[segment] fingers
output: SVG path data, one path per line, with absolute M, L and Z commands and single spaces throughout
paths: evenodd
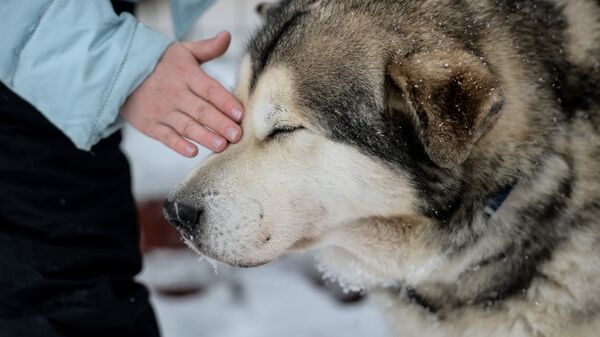
M 121 114 L 137 129 L 149 136 L 158 140 L 183 156 L 194 157 L 198 154 L 198 148 L 193 142 L 200 144 L 215 152 L 222 152 L 229 144 L 228 140 L 235 143 L 242 138 L 242 130 L 239 124 L 243 117 L 243 108 L 236 98 L 217 81 L 206 74 L 199 66 L 198 61 L 208 61 L 225 53 L 232 37 L 227 33 L 223 33 L 211 40 L 186 44 L 176 43 L 170 46 L 151 75 L 130 96 L 121 110 Z
M 191 158 L 196 156 L 198 152 L 197 147 L 190 142 L 185 139 L 176 131 L 172 128 L 166 125 L 162 124 L 156 124 L 150 131 L 148 135 L 153 138 L 159 141 L 169 148 L 186 157 Z
M 234 96 L 217 81 L 204 73 L 200 68 L 190 78 L 190 88 L 193 93 L 211 103 L 215 107 L 237 122 L 241 122 L 244 114 L 242 106 Z
M 231 35 L 227 32 L 221 32 L 211 39 L 193 42 L 185 42 L 184 45 L 187 49 L 191 51 L 192 53 L 200 63 L 204 63 L 221 56 L 227 51 L 231 42 Z
M 226 139 L 220 136 L 203 126 L 194 119 L 183 112 L 174 112 L 169 114 L 162 124 L 167 126 L 174 130 L 182 137 L 184 137 L 194 141 L 211 150 L 218 153 L 223 151 L 229 145 Z
M 218 109 L 237 122 L 241 122 L 243 115 L 243 109 L 241 105 L 234 96 L 217 81 L 204 73 L 199 67 L 189 72 L 190 89 L 198 96 L 208 101 Z M 225 53 L 231 41 L 231 35 L 226 32 L 221 32 L 213 39 L 184 44 L 201 63 L 206 62 L 222 55 Z
M 214 131 L 218 134 L 224 137 L 231 142 L 235 143 L 239 141 L 242 135 L 242 128 L 235 122 L 222 113 L 209 103 L 189 92 L 188 94 L 183 95 L 178 104 L 178 109 L 184 112 L 198 123 Z M 192 140 L 198 141 L 197 140 L 192 138 Z

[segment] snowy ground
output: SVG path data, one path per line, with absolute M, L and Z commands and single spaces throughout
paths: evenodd
M 145 269 L 140 278 L 153 289 L 152 301 L 155 306 L 164 337 L 339 337 L 384 337 L 389 336 L 385 322 L 380 311 L 367 300 L 354 304 L 343 304 L 324 288 L 319 286 L 307 275 L 308 261 L 303 258 L 290 258 L 256 269 L 234 269 L 220 264 L 215 271 L 210 263 L 199 260 L 195 253 L 162 251 L 147 256 Z M 200 289 L 196 294 L 179 297 L 165 296 L 158 289 L 167 290 L 171 288 Z

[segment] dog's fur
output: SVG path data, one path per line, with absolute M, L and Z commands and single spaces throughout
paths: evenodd
M 371 289 L 381 299 L 399 336 L 596 336 L 600 334 L 600 2 L 596 0 L 373 0 L 291 0 L 259 7 L 266 22 L 249 44 L 236 93 L 247 108 L 244 139 L 223 154 L 211 157 L 170 194 L 167 216 L 178 225 L 190 245 L 213 258 L 238 266 L 256 266 L 273 260 L 286 252 L 318 248 L 326 270 L 347 285 Z M 496 212 L 486 215 L 485 206 L 503 189 L 511 192 Z

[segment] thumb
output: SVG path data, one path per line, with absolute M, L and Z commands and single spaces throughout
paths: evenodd
M 195 57 L 200 63 L 204 63 L 221 56 L 226 52 L 229 46 L 231 41 L 231 37 L 230 33 L 226 32 L 221 32 L 211 39 L 204 40 L 193 42 L 188 42 L 182 43 Z

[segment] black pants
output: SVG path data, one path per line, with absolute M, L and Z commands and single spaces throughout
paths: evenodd
M 80 151 L 36 110 L 0 83 L 0 337 L 68 337 L 159 336 L 153 311 L 149 303 L 147 290 L 132 279 L 141 269 L 141 259 L 138 247 L 138 231 L 136 211 L 130 189 L 130 175 L 128 162 L 120 150 L 120 135 L 116 134 L 96 145 L 91 153 Z

